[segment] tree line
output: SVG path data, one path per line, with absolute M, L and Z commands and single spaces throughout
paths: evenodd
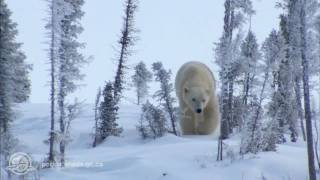
M 272 30 L 260 48 L 252 28 L 251 19 L 255 12 L 251 1 L 237 0 L 225 0 L 224 6 L 225 10 L 223 33 L 219 41 L 215 45 L 216 64 L 221 68 L 219 75 L 221 83 L 220 103 L 221 107 L 221 134 L 219 140 L 219 146 L 218 161 L 223 159 L 224 140 L 228 139 L 235 133 L 241 133 L 240 154 L 255 153 L 262 151 L 276 151 L 277 144 L 288 142 L 287 133 L 291 142 L 296 142 L 300 138 L 307 142 L 310 179 L 316 179 L 314 152 L 318 152 L 318 147 L 313 145 L 317 139 L 313 138 L 314 129 L 317 125 L 317 119 L 312 113 L 311 101 L 312 99 L 310 82 L 313 76 L 319 75 L 319 26 L 317 26 L 319 17 L 319 2 L 315 0 L 289 0 L 279 1 L 276 6 L 282 10 L 279 20 L 278 30 Z M 246 22 L 249 26 L 247 32 L 243 32 L 243 26 Z
M 319 154 L 319 137 L 317 119 L 319 115 L 316 111 L 311 93 L 313 77 L 319 76 L 320 68 L 320 23 L 319 4 L 318 0 L 287 0 L 279 1 L 276 6 L 281 9 L 282 13 L 279 17 L 279 26 L 270 33 L 263 43 L 259 44 L 253 29 L 254 25 L 250 20 L 255 13 L 251 0 L 224 0 L 223 32 L 221 38 L 214 45 L 214 66 L 219 66 L 220 90 L 221 133 L 218 142 L 218 149 L 217 160 L 223 160 L 226 155 L 227 140 L 238 134 L 241 138 L 239 153 L 242 156 L 249 153 L 258 153 L 262 151 L 277 151 L 277 145 L 288 141 L 297 142 L 299 138 L 307 142 L 310 179 L 316 180 L 316 161 L 320 169 Z M 82 102 L 76 99 L 70 102 L 70 94 L 76 91 L 84 75 L 81 70 L 90 60 L 79 52 L 85 45 L 77 39 L 83 30 L 80 20 L 84 15 L 82 8 L 85 0 L 48 0 L 47 36 L 48 50 L 48 60 L 50 67 L 50 128 L 47 142 L 49 146 L 48 156 L 45 161 L 48 167 L 54 167 L 59 161 L 63 167 L 65 163 L 66 147 L 70 141 L 70 129 L 71 123 L 81 112 Z M 0 149 L 2 162 L 6 162 L 10 154 L 14 151 L 16 140 L 11 132 L 12 122 L 15 118 L 15 105 L 27 101 L 30 94 L 30 81 L 28 76 L 32 66 L 25 62 L 26 57 L 21 50 L 21 43 L 16 42 L 17 30 L 17 24 L 11 21 L 11 13 L 4 0 L 0 0 L 0 61 L 0 130 L 1 144 Z M 137 104 L 141 106 L 141 116 L 136 126 L 142 138 L 157 138 L 169 133 L 179 136 L 179 129 L 176 124 L 180 115 L 179 109 L 175 103 L 176 99 L 173 95 L 172 74 L 171 69 L 166 69 L 161 62 L 154 62 L 150 71 L 142 60 L 134 68 L 134 74 L 131 78 L 137 99 Z M 96 147 L 111 136 L 120 136 L 124 129 L 118 124 L 120 103 L 124 97 L 125 79 L 129 70 L 128 63 L 137 39 L 137 29 L 135 25 L 135 16 L 138 6 L 138 0 L 124 0 L 123 22 L 119 40 L 117 41 L 116 72 L 113 80 L 107 80 L 103 88 L 98 90 L 95 101 L 94 114 L 94 129 L 92 146 Z M 151 96 L 155 101 L 149 101 L 149 84 L 153 80 L 159 83 L 160 89 Z

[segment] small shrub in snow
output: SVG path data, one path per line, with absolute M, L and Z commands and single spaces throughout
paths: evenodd
M 237 154 L 234 149 L 230 148 L 226 149 L 226 158 L 231 160 L 229 161 L 232 162 L 236 160 L 237 156 Z
M 279 126 L 279 122 L 274 119 L 271 119 L 268 123 L 267 121 L 267 126 L 264 130 L 263 132 L 262 143 L 262 151 L 276 151 L 277 149 L 277 144 L 282 143 L 281 139 L 282 137 L 281 130 Z
M 244 128 L 242 129 L 241 138 L 240 150 L 240 154 L 254 153 L 255 154 L 262 150 L 261 149 L 262 145 L 261 146 L 262 134 L 262 124 L 261 117 L 257 117 L 256 114 L 249 114 L 251 115 L 246 118 L 248 118 L 244 123 Z M 255 97 L 253 99 L 249 106 L 249 112 L 256 112 L 260 105 L 257 101 Z
M 140 133 L 140 134 L 143 139 L 150 138 L 156 138 L 161 137 L 167 132 L 166 125 L 166 119 L 163 111 L 153 105 L 148 101 L 142 106 L 142 113 L 141 118 L 138 125 L 137 124 L 137 129 Z

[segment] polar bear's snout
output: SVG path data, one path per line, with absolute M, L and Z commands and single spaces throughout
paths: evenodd
M 184 94 L 183 97 L 184 97 L 184 101 L 194 113 L 200 114 L 205 110 L 203 109 L 207 106 L 208 100 L 209 99 L 206 93 L 203 89 L 202 87 L 195 86 L 193 87 L 185 88 Z
M 205 103 L 204 105 L 205 101 L 204 99 L 200 101 L 198 100 L 197 99 L 195 103 L 194 101 L 195 106 L 194 107 L 194 111 L 199 114 L 201 114 L 203 111 L 204 106 L 205 108 Z

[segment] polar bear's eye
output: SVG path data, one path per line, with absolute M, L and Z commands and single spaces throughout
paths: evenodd
M 195 102 L 197 100 L 194 98 L 192 98 L 192 101 Z
M 202 99 L 202 102 L 205 102 L 205 99 Z

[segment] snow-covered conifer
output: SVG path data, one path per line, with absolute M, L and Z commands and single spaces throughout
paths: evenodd
M 30 81 L 28 77 L 28 74 L 31 68 L 32 67 L 25 62 L 26 57 L 21 50 L 21 45 L 23 44 L 17 42 L 16 40 L 18 32 L 17 28 L 17 24 L 11 20 L 11 14 L 12 14 L 4 0 L 0 0 L 0 162 L 0 169 L 5 169 L 1 167 L 8 167 L 8 162 L 9 156 L 13 153 L 17 144 L 17 139 L 13 136 L 12 131 L 12 123 L 15 118 L 15 111 L 13 107 L 16 103 L 20 103 L 25 102 L 29 98 L 30 92 Z M 6 173 L 10 175 L 9 171 Z
M 48 39 L 49 48 L 50 80 L 50 123 L 49 142 L 49 146 L 48 161 L 49 167 L 56 162 L 55 144 L 57 133 L 55 129 L 55 125 L 56 121 L 55 117 L 56 111 L 56 100 L 57 88 L 56 86 L 57 82 L 56 78 L 57 74 L 57 69 L 59 54 L 59 50 L 61 31 L 61 24 L 63 17 L 69 13 L 69 9 L 66 9 L 67 7 L 64 0 L 49 0 L 48 3 L 49 14 L 48 21 L 45 27 L 48 31 L 47 35 L 49 40 Z
M 135 73 L 132 77 L 133 85 L 135 87 L 137 95 L 137 104 L 139 105 L 144 98 L 148 95 L 148 91 L 149 87 L 148 86 L 148 82 L 152 81 L 152 74 L 147 68 L 144 62 L 141 61 L 134 67 Z
M 252 3 L 250 0 L 225 0 L 224 7 L 225 7 L 223 35 L 222 36 L 214 49 L 217 63 L 220 67 L 220 72 L 219 72 L 221 84 L 221 106 L 221 122 L 222 120 L 221 129 L 221 133 L 222 139 L 228 138 L 229 134 L 231 133 L 233 128 L 231 122 L 232 124 L 233 97 L 234 81 L 236 77 L 237 67 L 236 59 L 232 51 L 234 48 L 234 35 L 241 27 L 245 20 L 245 14 L 253 14 Z
M 103 91 L 102 96 L 103 96 L 103 100 L 101 103 L 99 108 L 100 108 L 99 112 L 100 116 L 100 120 L 98 130 L 99 128 L 99 135 L 101 140 L 103 140 L 110 136 L 118 136 L 121 134 L 122 130 L 116 122 L 118 118 L 117 115 L 118 107 L 116 101 L 115 103 L 114 94 L 114 90 L 113 85 L 111 82 L 107 82 Z
M 174 105 L 175 100 L 172 95 L 173 91 L 173 85 L 171 82 L 171 71 L 169 70 L 164 69 L 163 64 L 160 62 L 156 62 L 152 64 L 152 68 L 154 72 L 155 80 L 159 82 L 160 84 L 160 90 L 157 91 L 154 95 L 158 100 L 161 104 L 164 110 L 168 113 L 170 121 L 171 121 L 172 130 L 173 134 L 178 135 L 176 126 L 177 118 L 177 114 L 175 110 Z
M 269 93 L 267 94 L 270 99 L 269 104 L 268 102 L 266 113 L 268 116 L 267 120 L 266 125 L 263 130 L 262 151 L 276 151 L 276 144 L 283 142 L 284 134 L 284 126 L 280 127 L 280 122 L 278 118 L 277 119 L 279 107 L 279 94 L 278 90 L 279 88 L 278 83 L 279 79 L 279 65 L 282 59 L 284 59 L 286 55 L 286 48 L 284 40 L 282 35 L 278 31 L 273 30 L 264 42 L 262 47 L 263 57 L 264 62 L 266 67 L 270 69 L 265 71 L 270 75 L 269 80 L 268 86 L 266 88 Z
M 254 91 L 252 89 L 256 82 L 255 83 L 257 76 L 257 69 L 259 59 L 260 61 L 261 55 L 257 41 L 257 40 L 254 34 L 250 29 L 247 35 L 247 36 L 241 46 L 241 62 L 240 64 L 241 68 L 241 72 L 243 75 L 243 81 L 242 79 L 243 87 L 243 103 L 246 107 L 248 105 L 248 101 L 250 101 L 250 97 L 252 97 Z
M 124 90 L 125 75 L 125 71 L 128 67 L 127 68 L 126 62 L 131 54 L 132 54 L 132 49 L 131 49 L 137 39 L 134 34 L 138 31 L 137 30 L 134 26 L 135 19 L 135 14 L 137 10 L 138 1 L 136 0 L 126 0 L 124 4 L 125 8 L 124 7 L 123 27 L 122 27 L 120 40 L 118 41 L 119 47 L 119 51 L 118 49 L 119 54 L 117 58 L 117 67 L 116 74 L 113 87 L 114 87 L 114 97 L 117 104 L 120 100 L 121 95 L 123 88 Z
M 78 41 L 78 36 L 83 30 L 80 21 L 84 13 L 81 9 L 84 3 L 84 0 L 64 0 L 62 6 L 67 11 L 61 19 L 61 22 L 59 23 L 61 31 L 60 31 L 58 55 L 58 66 L 57 71 L 58 79 L 58 89 L 57 98 L 59 109 L 59 117 L 60 131 L 63 135 L 65 131 L 66 119 L 66 109 L 67 111 L 66 103 L 66 99 L 68 95 L 72 93 L 76 90 L 78 86 L 76 83 L 81 80 L 82 80 L 84 75 L 80 71 L 84 64 L 87 63 L 87 59 L 78 51 L 85 46 L 84 44 Z M 66 144 L 64 139 L 61 139 L 60 146 L 60 150 L 61 162 L 64 158 L 65 148 Z M 62 161 L 62 167 L 64 164 Z
M 305 0 L 292 0 L 291 5 L 294 6 L 298 6 L 300 11 L 299 17 L 300 19 L 300 36 L 297 36 L 300 38 L 301 46 L 301 50 L 300 48 L 301 53 L 302 67 L 302 77 L 304 97 L 304 105 L 306 124 L 307 145 L 308 155 L 308 160 L 309 178 L 310 180 L 314 180 L 318 179 L 316 177 L 315 162 L 313 138 L 312 118 L 310 100 L 310 93 L 309 78 L 310 74 L 309 67 L 309 60 L 307 56 L 307 35 L 306 6 L 307 1 Z

